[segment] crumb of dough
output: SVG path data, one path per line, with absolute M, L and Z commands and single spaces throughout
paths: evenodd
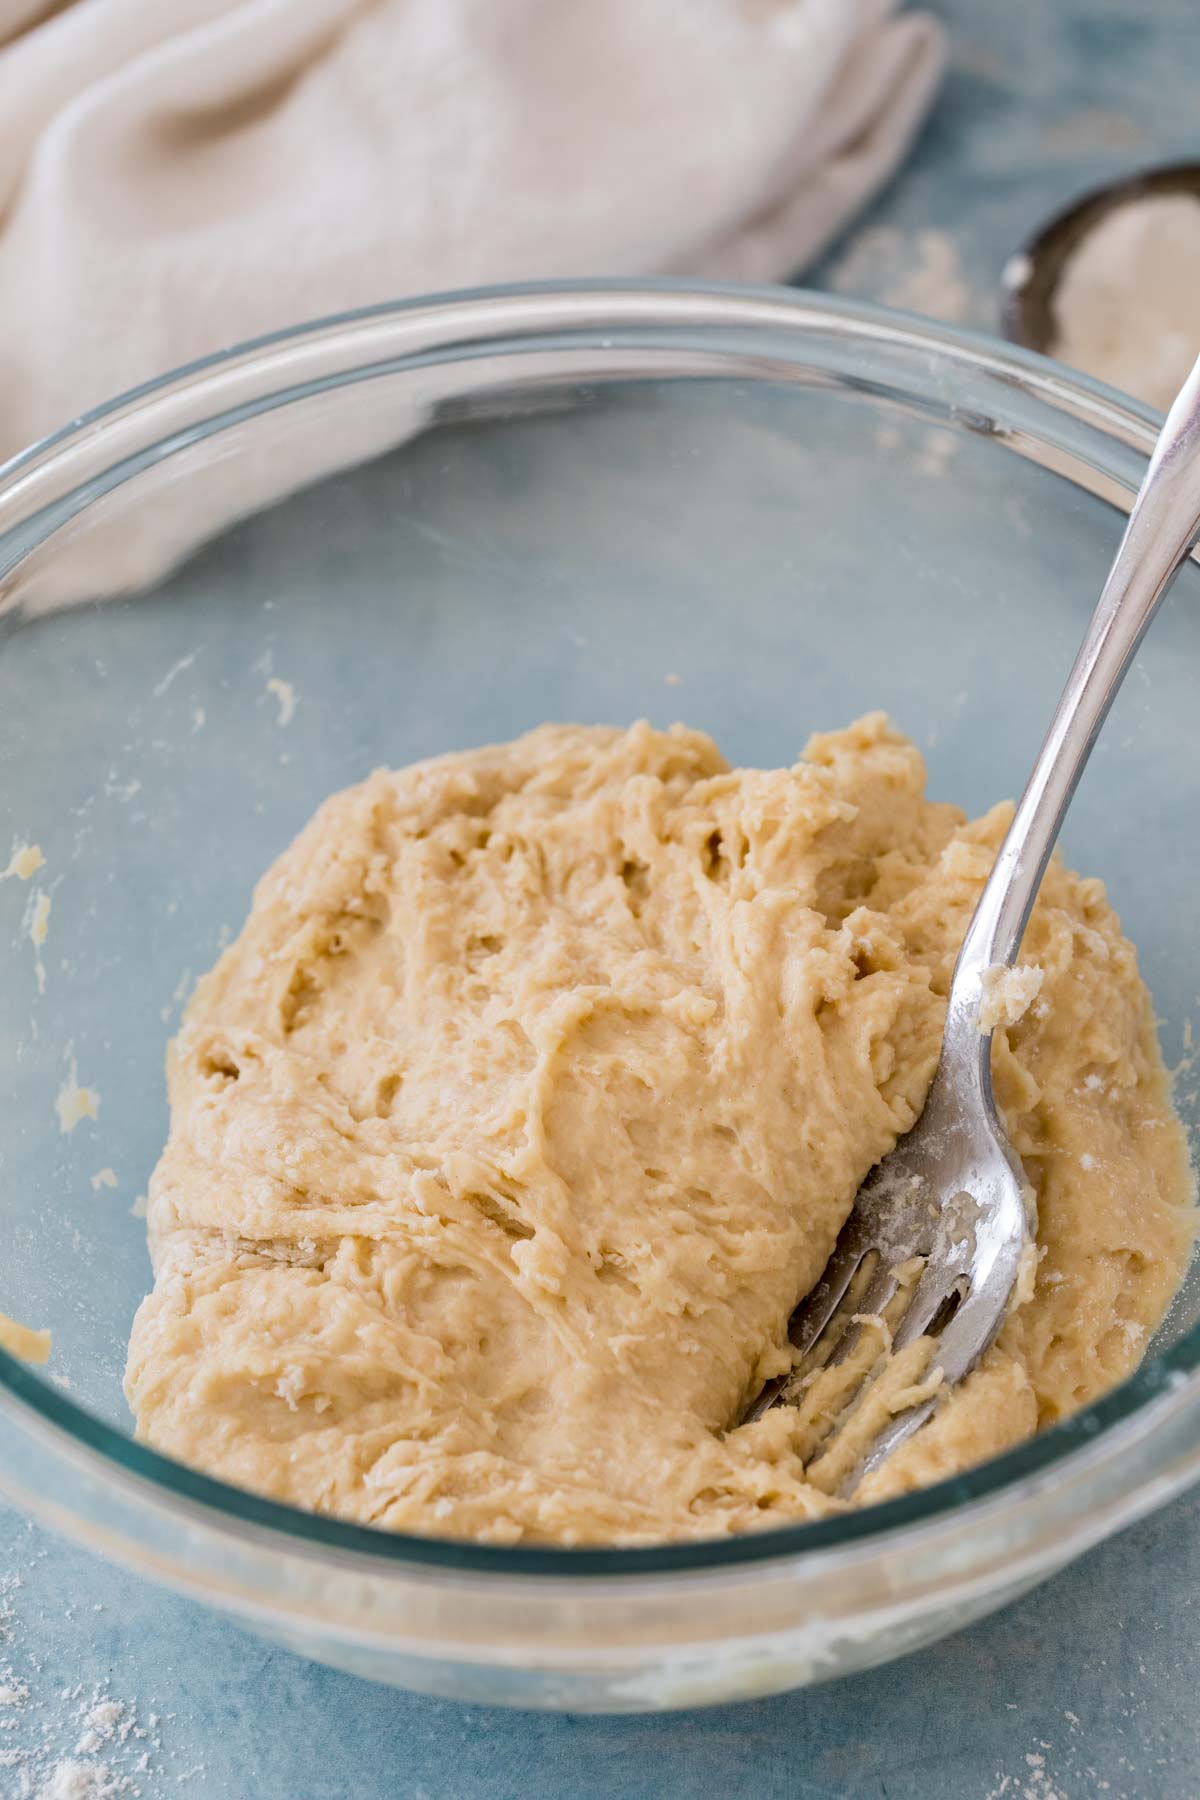
M 60 1132 L 65 1135 L 73 1131 L 83 1119 L 97 1119 L 100 1104 L 100 1096 L 95 1090 L 79 1084 L 76 1064 L 72 1058 L 68 1079 L 56 1096 L 55 1103 Z
M 297 698 L 293 684 L 278 677 L 270 677 L 265 684 L 266 691 L 275 698 L 278 706 L 277 724 L 281 727 L 286 727 L 294 716 L 297 704 Z
M 17 847 L 13 852 L 7 867 L 0 872 L 0 879 L 15 877 L 22 881 L 28 881 L 41 868 L 45 865 L 45 858 L 40 846 L 33 844 L 25 844 Z
M 115 1171 L 110 1167 L 105 1167 L 95 1172 L 90 1178 L 90 1182 L 93 1192 L 98 1192 L 102 1188 L 115 1189 L 118 1185 L 118 1180 Z
M 52 905 L 52 896 L 44 890 L 37 890 L 34 895 L 32 907 L 29 917 L 28 935 L 35 947 L 41 948 L 46 942 Z
M 999 963 L 983 971 L 981 986 L 981 999 L 977 1021 L 980 1032 L 989 1033 L 1001 1026 L 1011 1026 L 1017 1024 L 1040 994 L 1044 979 L 1044 971 L 1036 965 L 1016 965 L 1011 967 Z
M 794 1372 L 787 1321 L 824 1266 L 865 1174 L 919 1115 L 937 1060 L 953 960 L 1012 811 L 1001 805 L 976 822 L 925 797 L 922 756 L 878 714 L 843 730 L 815 737 L 793 768 L 733 770 L 701 732 L 547 726 L 513 742 L 388 771 L 332 797 L 260 881 L 245 927 L 194 991 L 167 1060 L 172 1124 L 147 1202 L 155 1284 L 133 1325 L 125 1382 L 141 1436 L 169 1454 L 278 1500 L 387 1528 L 496 1542 L 639 1543 L 741 1532 L 844 1510 L 839 1488 L 872 1434 L 916 1394 L 935 1398 L 930 1421 L 858 1488 L 855 1504 L 886 1497 L 976 1463 L 1084 1405 L 1132 1370 L 1176 1290 L 1193 1244 L 1192 1180 L 1136 958 L 1099 883 L 1052 862 L 1024 940 L 1042 992 L 1023 1017 L 1005 1007 L 990 1044 L 996 1099 L 1037 1201 L 1037 1240 L 999 1338 L 964 1383 L 941 1386 L 929 1337 L 892 1352 L 893 1310 L 864 1322 L 843 1364 Z M 740 1425 L 747 1403 L 770 1377 L 792 1372 L 792 1403 Z M 827 1436 L 866 1379 L 872 1383 L 846 1430 Z
M 41 1365 L 48 1361 L 52 1347 L 52 1333 L 48 1330 L 34 1329 L 21 1324 L 0 1311 L 0 1347 L 12 1355 L 25 1361 Z

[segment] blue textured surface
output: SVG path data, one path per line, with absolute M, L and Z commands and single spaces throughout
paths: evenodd
M 22 1792 L 15 1752 L 35 1750 L 42 1768 L 71 1753 L 85 1728 L 78 1719 L 98 1690 L 125 1704 L 138 1726 L 105 1755 L 149 1797 L 170 1792 L 244 1800 L 506 1799 L 510 1796 L 795 1796 L 799 1800 L 1079 1800 L 1191 1800 L 1200 1789 L 1193 1674 L 1200 1637 L 1192 1596 L 1200 1582 L 1200 1501 L 1191 1498 L 1134 1528 L 1001 1615 L 933 1649 L 873 1674 L 756 1705 L 650 1720 L 584 1720 L 482 1711 L 391 1693 L 268 1650 L 216 1619 L 0 1512 L 0 1679 L 28 1685 L 25 1703 L 0 1709 L 0 1794 Z M 1200 16 L 1194 0 L 940 0 L 955 35 L 954 65 L 936 116 L 902 177 L 858 229 L 857 246 L 838 246 L 815 278 L 888 299 L 938 249 L 921 232 L 952 232 L 962 281 L 955 309 L 971 323 L 993 324 L 995 283 L 1008 252 L 1043 216 L 1083 188 L 1136 165 L 1194 153 Z

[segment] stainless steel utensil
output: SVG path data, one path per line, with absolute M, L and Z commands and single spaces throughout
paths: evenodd
M 925 1264 L 891 1335 L 895 1352 L 926 1332 L 937 1339 L 933 1363 L 943 1371 L 942 1393 L 975 1366 L 1003 1323 L 1019 1268 L 1032 1249 L 1031 1193 L 997 1113 L 991 1079 L 991 1034 L 980 1018 L 988 972 L 1012 967 L 1061 823 L 1110 706 L 1161 600 L 1200 532 L 1200 360 L 1167 416 L 1104 587 L 1029 779 L 962 943 L 950 987 L 940 1062 L 919 1121 L 866 1178 L 823 1275 L 792 1317 L 790 1336 L 798 1358 L 825 1365 L 845 1359 L 855 1338 L 854 1316 L 878 1314 L 896 1299 L 915 1256 Z M 938 1402 L 935 1395 L 901 1413 L 876 1437 L 841 1490 L 847 1492 L 922 1424 Z M 787 1397 L 797 1378 L 792 1373 L 769 1384 L 750 1411 L 752 1419 Z M 843 1304 L 867 1258 L 878 1259 L 852 1310 Z

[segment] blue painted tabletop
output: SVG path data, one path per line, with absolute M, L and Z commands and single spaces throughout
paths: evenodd
M 37 1793 L 25 1773 L 98 1748 L 123 1792 L 232 1800 L 526 1800 L 529 1795 L 674 1800 L 703 1796 L 847 1800 L 1194 1800 L 1200 1789 L 1195 1672 L 1200 1637 L 1200 1496 L 1188 1497 L 1118 1537 L 1009 1609 L 938 1646 L 881 1670 L 768 1702 L 654 1718 L 575 1718 L 474 1709 L 386 1691 L 265 1647 L 213 1616 L 0 1511 L 0 1795 Z M 924 0 L 947 19 L 954 45 L 950 76 L 916 153 L 886 194 L 806 279 L 990 329 L 1002 263 L 1040 219 L 1086 187 L 1134 167 L 1196 153 L 1200 7 L 1186 0 Z

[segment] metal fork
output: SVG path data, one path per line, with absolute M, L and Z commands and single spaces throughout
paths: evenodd
M 1029 779 L 962 943 L 951 982 L 939 1065 L 919 1121 L 866 1178 L 823 1275 L 793 1315 L 789 1331 L 797 1363 L 834 1364 L 848 1354 L 856 1335 L 846 1295 L 869 1255 L 877 1259 L 864 1291 L 853 1299 L 854 1318 L 883 1313 L 918 1256 L 925 1264 L 891 1336 L 894 1353 L 925 1332 L 937 1338 L 931 1366 L 941 1367 L 943 1392 L 966 1375 L 992 1343 L 1006 1315 L 1016 1278 L 1033 1244 L 1032 1193 L 997 1113 L 991 1078 L 991 1031 L 981 1027 L 980 1012 L 988 971 L 1012 966 L 1060 826 L 1104 720 L 1146 629 L 1200 530 L 1200 360 L 1167 416 L 1104 587 Z M 875 1438 L 840 1491 L 846 1494 L 919 1428 L 938 1402 L 935 1395 L 903 1411 Z M 751 1420 L 790 1396 L 796 1371 L 771 1382 L 746 1415 Z

